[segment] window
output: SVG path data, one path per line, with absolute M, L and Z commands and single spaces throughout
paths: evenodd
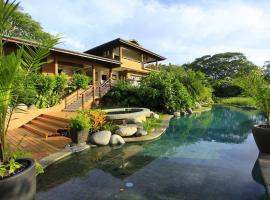
M 132 50 L 127 48 L 123 48 L 123 57 L 134 60 L 141 62 L 141 54 L 135 50 Z

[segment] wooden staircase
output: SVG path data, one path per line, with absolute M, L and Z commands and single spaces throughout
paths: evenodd
M 61 110 L 63 111 L 68 112 L 73 112 L 79 110 L 79 109 L 90 108 L 93 103 L 95 103 L 96 100 L 102 98 L 111 88 L 111 79 L 109 79 L 104 82 L 104 83 L 97 86 L 90 86 L 89 88 L 82 92 L 78 91 L 76 91 L 70 95 L 66 98 L 65 99 L 65 109 Z
M 66 129 L 69 122 L 69 119 L 59 117 L 47 114 L 42 114 L 21 127 L 22 128 L 32 133 L 34 133 L 45 138 L 53 136 L 58 136 L 59 134 L 59 132 L 57 131 L 61 130 Z

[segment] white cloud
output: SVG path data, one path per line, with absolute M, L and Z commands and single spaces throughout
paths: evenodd
M 268 25 L 270 20 L 270 13 L 268 12 L 270 5 L 269 1 L 263 1 L 257 2 L 240 0 L 216 1 L 199 0 L 193 3 L 173 1 L 167 4 L 160 0 L 98 0 L 79 0 L 75 1 L 67 0 L 50 0 L 44 1 L 22 0 L 21 3 L 26 12 L 30 13 L 34 19 L 41 22 L 45 30 L 56 30 L 65 36 L 65 47 L 71 49 L 83 51 L 107 41 L 119 37 L 128 38 L 136 38 L 144 46 L 168 58 L 168 62 L 181 64 L 187 62 L 191 62 L 194 58 L 208 54 L 212 54 L 227 51 L 240 51 L 244 53 L 254 62 L 259 65 L 262 65 L 264 61 L 270 59 L 270 49 L 268 44 L 270 39 L 270 29 Z

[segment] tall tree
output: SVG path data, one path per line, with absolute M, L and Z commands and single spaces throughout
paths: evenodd
M 54 37 L 49 33 L 45 32 L 41 26 L 40 23 L 32 19 L 32 17 L 28 14 L 23 12 L 21 7 L 20 6 L 20 10 L 17 10 L 9 17 L 8 22 L 8 28 L 7 26 L 5 33 L 4 31 L 4 35 L 9 36 L 32 40 L 39 42 L 40 42 L 52 39 Z
M 209 76 L 212 80 L 230 80 L 234 77 L 241 74 L 254 69 L 258 68 L 257 66 L 247 59 L 245 55 L 241 53 L 237 52 L 225 52 L 227 53 L 223 53 L 212 55 L 214 56 L 207 55 L 196 59 L 191 63 L 183 65 L 183 67 L 195 70 L 196 71 L 200 71 L 204 73 Z

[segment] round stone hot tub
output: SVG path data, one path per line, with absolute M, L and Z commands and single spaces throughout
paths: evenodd
M 151 113 L 151 111 L 149 109 L 145 108 L 118 108 L 114 109 L 108 109 L 103 111 L 106 112 L 106 118 L 109 120 L 119 120 L 132 118 L 143 117 L 150 117 Z

